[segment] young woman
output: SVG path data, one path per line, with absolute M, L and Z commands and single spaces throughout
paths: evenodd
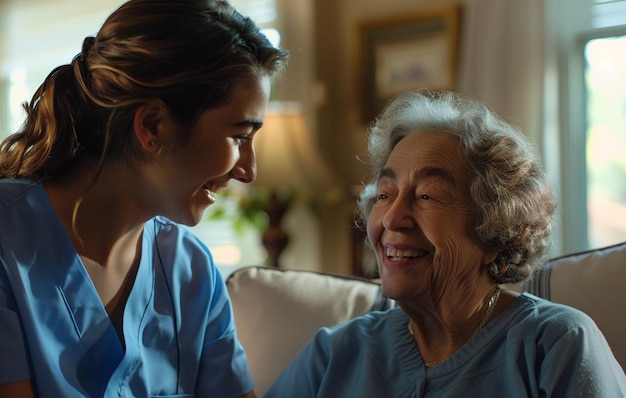
M 244 353 L 237 337 L 227 291 L 206 247 L 180 224 L 195 225 L 231 179 L 252 183 L 257 173 L 252 139 L 262 125 L 270 91 L 270 79 L 286 65 L 288 53 L 272 46 L 250 19 L 241 16 L 226 1 L 192 0 L 131 0 L 110 15 L 96 36 L 86 38 L 81 52 L 71 63 L 53 70 L 26 107 L 27 119 L 20 131 L 6 139 L 0 147 L 0 344 L 0 397 L 121 396 L 255 396 Z

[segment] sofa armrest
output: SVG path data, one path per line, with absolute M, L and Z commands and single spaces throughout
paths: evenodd
M 616 358 L 623 368 L 626 369 L 626 315 L 622 306 L 626 301 L 626 296 L 624 286 L 626 279 L 626 242 L 619 244 L 558 257 L 548 261 L 545 267 L 538 272 L 533 279 L 526 282 L 523 286 L 523 290 L 540 297 L 559 303 L 565 304 L 583 311 L 593 319 L 606 338 Z
M 393 306 L 393 301 L 384 297 L 379 284 L 371 280 L 300 270 L 287 270 L 258 266 L 253 266 L 240 269 L 231 274 L 226 282 L 231 299 L 239 338 L 247 353 L 250 371 L 256 383 L 255 391 L 260 397 L 296 356 L 299 351 L 320 327 L 334 325 L 373 310 L 383 310 Z

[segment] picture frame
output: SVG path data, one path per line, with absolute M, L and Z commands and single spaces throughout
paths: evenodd
M 365 21 L 358 26 L 361 52 L 357 68 L 362 72 L 357 74 L 360 78 L 360 96 L 362 100 L 362 117 L 364 122 L 369 123 L 377 116 L 388 100 L 405 91 L 421 88 L 454 90 L 456 85 L 458 42 L 461 9 L 459 5 L 450 5 L 442 7 L 427 9 L 410 15 L 382 20 Z

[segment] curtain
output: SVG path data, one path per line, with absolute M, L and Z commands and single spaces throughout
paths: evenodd
M 461 28 L 458 91 L 483 101 L 509 122 L 518 126 L 542 150 L 544 71 L 544 6 L 542 0 L 466 0 Z

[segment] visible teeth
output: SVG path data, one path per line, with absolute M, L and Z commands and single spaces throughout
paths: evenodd
M 220 189 L 218 188 L 220 187 L 210 187 L 209 185 L 205 185 L 203 188 L 212 196 L 213 196 L 217 195 Z
M 402 250 L 390 248 L 387 248 L 386 253 L 387 257 L 395 257 L 414 258 L 425 254 L 425 252 L 423 251 L 411 250 Z
M 215 195 L 216 197 L 217 192 L 210 190 L 212 189 L 204 188 L 205 193 L 210 199 L 215 200 Z

